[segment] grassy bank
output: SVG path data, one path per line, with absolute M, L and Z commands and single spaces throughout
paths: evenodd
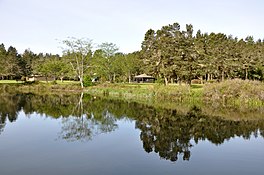
M 190 87 L 191 86 L 184 85 L 180 86 L 176 84 L 172 85 L 165 86 L 156 84 L 103 84 L 101 85 L 95 86 L 87 88 L 86 91 L 92 94 L 99 95 L 112 96 L 123 97 L 129 99 L 138 99 L 138 100 L 142 99 L 147 100 L 145 99 L 152 100 L 166 100 L 171 102 L 188 100 L 198 98 L 200 98 L 202 94 L 202 85 L 194 85 Z
M 228 80 L 223 82 L 211 84 L 206 84 L 203 89 L 203 101 L 209 103 L 221 103 L 229 105 L 236 105 L 241 106 L 245 105 L 254 106 L 263 106 L 264 104 L 264 85 L 262 82 L 236 79 L 234 80 Z
M 194 85 L 190 86 L 184 85 L 172 85 L 166 86 L 155 84 L 102 84 L 81 89 L 78 84 L 69 82 L 61 83 L 51 83 L 41 82 L 34 84 L 28 84 L 14 83 L 0 84 L 0 90 L 3 92 L 16 92 L 42 94 L 59 94 L 84 92 L 94 96 L 99 96 L 106 99 L 119 100 L 125 101 L 129 103 L 134 102 L 157 108 L 176 109 L 178 113 L 186 114 L 194 106 L 200 109 L 202 113 L 208 116 L 220 116 L 226 119 L 239 120 L 243 119 L 248 120 L 263 119 L 264 109 L 263 92 L 264 94 L 263 84 L 259 82 L 236 80 L 228 81 L 220 83 L 201 85 Z
M 3 92 L 21 92 L 26 93 L 30 92 L 37 93 L 47 93 L 70 92 L 79 92 L 84 90 L 78 85 L 80 84 L 77 83 L 72 81 L 58 82 L 60 81 L 54 82 L 44 82 L 46 81 L 40 82 L 23 82 L 9 81 L 1 80 L 0 83 L 0 90 Z
M 132 102 L 137 102 L 157 108 L 176 109 L 178 113 L 185 114 L 189 112 L 194 106 L 200 109 L 202 114 L 213 117 L 220 117 L 229 120 L 258 120 L 263 119 L 264 111 L 264 101 L 261 99 L 263 91 L 263 84 L 259 82 L 255 82 L 238 80 L 234 80 L 226 82 L 202 85 L 194 85 L 190 86 L 182 85 L 183 86 L 175 85 L 171 85 L 167 86 L 151 84 L 107 84 L 89 88 L 85 90 L 90 94 L 97 96 L 98 95 L 105 98 L 109 98 L 117 100 L 121 99 Z M 212 91 L 219 92 L 216 94 L 212 93 Z M 247 94 L 247 98 L 245 98 L 245 94 Z M 230 89 L 224 89 L 228 87 Z
M 110 83 L 93 86 L 82 89 L 77 82 L 49 82 L 27 83 L 25 84 L 13 81 L 0 81 L 0 90 L 5 91 L 39 92 L 48 92 L 46 93 L 55 92 L 76 92 L 83 91 L 93 95 L 109 97 L 121 99 L 145 102 L 166 103 L 171 103 L 180 102 L 200 104 L 201 103 L 216 105 L 237 106 L 263 106 L 264 102 L 264 84 L 260 82 L 255 81 L 233 80 L 224 81 L 224 82 L 201 85 L 190 85 L 192 86 L 173 84 L 167 86 L 156 84 L 110 84 Z
M 105 84 L 87 88 L 86 91 L 92 94 L 116 97 L 120 97 L 128 99 L 146 100 L 146 99 L 150 100 L 163 101 L 176 102 L 189 101 L 202 102 L 208 104 L 221 104 L 229 106 L 238 106 L 242 105 L 257 106 L 264 106 L 264 84 L 260 82 L 256 81 L 240 80 L 228 80 L 223 82 L 201 85 L 179 85 L 175 84 L 167 86 L 160 85 L 156 84 Z

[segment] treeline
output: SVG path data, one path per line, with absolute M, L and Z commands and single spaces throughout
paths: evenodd
M 173 24 L 165 26 L 156 31 L 151 29 L 146 32 L 141 50 L 133 53 L 125 54 L 118 52 L 118 47 L 112 43 L 103 43 L 94 48 L 91 40 L 87 40 L 71 38 L 63 41 L 65 48 L 62 56 L 42 53 L 36 54 L 29 50 L 25 50 L 23 54 L 18 54 L 16 49 L 10 46 L 7 50 L 3 44 L 0 45 L 0 79 L 15 79 L 32 75 L 40 75 L 57 79 L 72 79 L 79 80 L 83 86 L 82 82 L 86 79 L 96 79 L 102 82 L 130 82 L 133 76 L 143 73 L 154 76 L 158 81 L 168 84 L 168 82 L 177 83 L 185 82 L 190 84 L 193 79 L 201 81 L 220 81 L 237 78 L 264 81 L 264 40 L 260 40 L 255 41 L 253 37 L 249 36 L 244 39 L 239 39 L 230 35 L 228 36 L 222 33 L 202 33 L 199 29 L 195 35 L 192 25 L 187 25 L 183 31 L 178 23 Z
M 36 54 L 28 49 L 21 54 L 18 53 L 15 47 L 10 46 L 7 50 L 3 44 L 0 45 L 0 79 L 5 80 L 21 79 L 34 75 L 40 75 L 46 77 L 63 80 L 63 79 L 80 80 L 79 71 L 81 68 L 83 72 L 82 78 L 86 76 L 92 78 L 100 79 L 100 81 L 121 82 L 131 81 L 132 76 L 140 72 L 139 56 L 139 52 L 125 54 L 118 52 L 118 47 L 112 43 L 102 43 L 94 52 L 90 47 L 85 54 L 80 51 L 82 47 L 72 51 L 70 50 L 65 50 L 62 56 L 58 55 L 43 53 Z M 69 41 L 72 42 L 80 42 L 76 38 L 76 41 Z M 76 65 L 77 61 L 80 65 Z
M 169 80 L 178 82 L 185 81 L 190 84 L 192 79 L 209 80 L 220 80 L 238 78 L 244 79 L 263 80 L 264 62 L 264 40 L 260 40 L 255 41 L 252 36 L 249 36 L 244 39 L 239 39 L 230 35 L 228 36 L 222 33 L 203 33 L 199 30 L 194 34 L 192 25 L 186 25 L 186 30 L 181 30 L 180 26 L 177 22 L 171 25 L 164 26 L 159 30 L 155 31 L 151 29 L 146 32 L 141 51 L 145 66 L 149 73 L 164 80 L 167 85 Z

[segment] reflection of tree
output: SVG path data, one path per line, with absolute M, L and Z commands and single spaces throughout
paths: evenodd
M 62 121 L 62 130 L 60 134 L 62 139 L 69 140 L 67 141 L 84 140 L 90 140 L 92 137 L 92 127 L 93 125 L 89 119 L 88 119 L 84 116 L 80 117 L 71 117 L 63 118 Z
M 212 143 L 218 145 L 233 137 L 238 136 L 248 139 L 252 134 L 264 136 L 264 120 L 251 121 L 243 120 L 239 121 L 231 120 L 225 120 L 218 117 L 211 117 L 205 116 L 199 108 L 195 107 L 191 109 L 188 113 L 179 113 L 179 110 L 174 109 L 170 110 L 152 107 L 132 102 L 126 102 L 117 100 L 94 98 L 86 94 L 34 94 L 30 93 L 26 94 L 12 94 L 0 93 L 0 133 L 2 132 L 7 120 L 11 122 L 16 120 L 18 112 L 23 109 L 26 114 L 31 114 L 35 112 L 43 115 L 47 117 L 57 118 L 61 118 L 62 124 L 60 138 L 70 141 L 85 141 L 91 139 L 98 134 L 111 132 L 117 129 L 117 120 L 125 118 L 136 121 L 136 128 L 141 129 L 140 138 L 142 141 L 145 152 L 157 152 L 161 158 L 173 161 L 177 161 L 178 157 L 182 156 L 183 160 L 189 160 L 191 155 L 190 148 L 202 140 L 208 140 Z
M 5 126 L 5 118 L 1 116 L 0 121 L 0 135 L 3 131 Z
M 31 114 L 35 112 L 43 115 L 47 117 L 58 118 L 62 117 L 62 127 L 61 138 L 69 140 L 84 140 L 91 139 L 95 135 L 97 135 L 101 133 L 105 133 L 113 131 L 117 128 L 116 119 L 115 115 L 109 112 L 114 106 L 108 104 L 99 99 L 95 100 L 88 95 L 83 93 L 79 94 L 34 94 L 30 93 L 24 94 L 23 93 L 19 94 L 15 93 L 11 94 L 5 93 L 0 93 L 0 114 L 1 118 L 0 123 L 0 133 L 2 132 L 5 125 L 7 118 L 11 123 L 17 119 L 18 112 L 22 109 L 27 114 Z
M 12 122 L 16 121 L 19 109 L 20 111 L 21 109 L 20 103 L 22 96 L 20 95 L 12 95 L 5 93 L 0 93 L 0 135 L 2 131 L 3 132 L 7 118 L 10 121 L 8 122 Z
M 183 155 L 183 160 L 189 160 L 191 154 L 190 149 L 193 146 L 190 141 L 194 140 L 197 145 L 200 140 L 204 140 L 206 139 L 213 143 L 217 145 L 224 143 L 224 141 L 236 136 L 241 136 L 246 139 L 250 138 L 253 132 L 256 136 L 259 128 L 264 128 L 264 121 L 229 121 L 214 117 L 214 118 L 207 117 L 201 114 L 198 108 L 194 107 L 192 110 L 185 115 L 177 114 L 177 110 L 147 110 L 139 114 L 140 117 L 137 118 L 136 124 L 136 128 L 139 128 L 141 131 L 140 137 L 143 143 L 143 147 L 146 152 L 150 152 L 154 151 L 159 154 L 160 157 L 166 159 L 173 161 L 177 160 L 179 155 Z
M 84 141 L 91 140 L 93 137 L 102 133 L 112 132 L 113 131 L 118 127 L 115 123 L 116 121 L 115 117 L 110 114 L 110 116 L 106 114 L 103 121 L 96 120 L 93 115 L 94 114 L 89 115 L 91 116 L 83 115 L 79 117 L 67 117 L 62 119 L 62 127 L 60 135 L 62 139 L 64 139 L 68 141 L 78 141 L 76 140 Z
M 115 124 L 116 120 L 115 116 L 110 113 L 106 110 L 101 112 L 101 116 L 99 117 L 94 115 L 93 111 L 90 111 L 89 108 L 84 108 L 83 99 L 83 93 L 81 93 L 79 101 L 76 105 L 72 113 L 73 117 L 67 117 L 62 119 L 62 130 L 60 134 L 63 139 L 70 141 L 74 141 L 78 140 L 83 141 L 90 140 L 96 135 L 103 133 L 111 132 L 115 130 L 117 128 L 117 124 Z

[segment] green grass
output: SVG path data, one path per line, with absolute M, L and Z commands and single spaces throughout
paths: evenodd
M 81 83 L 78 81 L 65 81 L 61 82 L 60 80 L 56 80 L 56 83 L 55 84 L 64 85 L 72 85 L 70 84 L 74 85 L 79 84 Z M 40 83 L 49 84 L 54 84 L 54 83 L 54 81 L 47 81 L 49 82 L 45 81 L 40 81 Z
M 102 95 L 116 97 L 126 99 L 130 99 L 142 101 L 166 101 L 170 102 L 195 101 L 199 103 L 202 101 L 209 104 L 212 103 L 222 103 L 226 105 L 236 106 L 245 104 L 251 106 L 264 106 L 264 84 L 260 82 L 252 81 L 234 80 L 230 80 L 218 83 L 212 83 L 204 85 L 198 84 L 193 84 L 189 86 L 185 84 L 180 85 L 176 84 L 170 84 L 166 86 L 160 84 L 148 83 L 134 83 L 130 84 L 126 83 L 110 83 L 98 84 L 98 85 L 81 89 L 78 81 L 64 81 L 62 82 L 58 80 L 56 82 L 52 81 L 48 82 L 44 81 L 42 82 L 22 84 L 22 80 L 18 82 L 14 80 L 1 80 L 0 83 L 1 84 L 5 85 L 5 89 L 9 86 L 14 85 L 9 89 L 14 89 L 13 87 L 17 86 L 16 90 L 40 91 L 81 91 L 83 90 L 91 94 L 98 95 Z
M 167 86 L 156 84 L 102 84 L 97 86 L 86 88 L 87 92 L 92 94 L 99 95 L 115 96 L 121 98 L 143 100 L 147 101 L 152 100 L 161 100 L 173 102 L 174 101 L 178 101 L 187 100 L 200 97 L 201 95 L 202 86 L 195 86 L 195 89 L 186 85 L 175 85 L 175 84 Z
M 23 83 L 23 81 L 9 80 L 0 80 L 0 84 L 14 84 Z

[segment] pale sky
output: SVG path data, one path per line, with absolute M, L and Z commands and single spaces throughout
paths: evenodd
M 35 53 L 43 52 L 46 53 L 60 54 L 61 52 L 59 40 L 67 39 L 67 37 L 86 38 L 92 39 L 94 43 L 111 42 L 116 44 L 120 49 L 120 51 L 126 53 L 140 50 L 141 43 L 147 30 L 151 28 L 155 30 L 160 29 L 162 26 L 176 22 L 180 23 L 182 29 L 184 29 L 186 24 L 193 24 L 195 30 L 201 29 L 204 32 L 221 32 L 228 35 L 231 34 L 240 38 L 244 38 L 249 35 L 253 35 L 255 39 L 264 38 L 264 0 L 0 0 L 0 43 L 4 43 L 7 49 L 10 45 L 15 46 L 19 53 L 23 53 L 25 49 L 29 48 Z

